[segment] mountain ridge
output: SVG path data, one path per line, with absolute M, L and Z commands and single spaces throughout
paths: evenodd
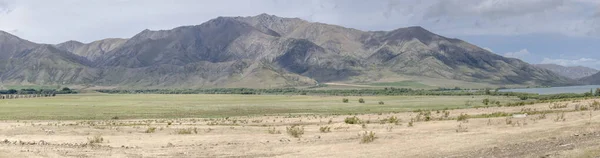
M 328 24 L 310 22 L 297 18 L 284 18 L 266 14 L 261 14 L 256 16 L 242 17 L 219 17 L 197 25 L 177 27 L 169 30 L 154 31 L 146 29 L 128 39 L 107 39 L 86 43 L 71 41 L 54 45 L 57 50 L 43 50 L 51 53 L 56 63 L 64 62 L 78 69 L 79 74 L 72 76 L 68 83 L 75 84 L 145 87 L 272 87 L 308 86 L 324 82 L 344 82 L 357 83 L 380 82 L 384 78 L 394 80 L 403 80 L 397 76 L 417 76 L 471 82 L 488 83 L 498 85 L 569 85 L 577 82 L 544 69 L 538 68 L 517 59 L 505 58 L 461 40 L 438 35 L 418 26 L 397 29 L 389 31 L 365 31 Z M 4 78 L 12 78 L 11 83 L 18 83 L 18 78 L 28 78 L 27 76 L 13 77 L 9 74 L 0 74 Z M 11 52 L 23 53 L 23 49 L 10 49 Z M 56 84 L 64 83 L 57 80 L 50 80 Z M 65 55 L 65 51 L 79 57 Z M 50 67 L 60 67 L 51 63 Z M 41 82 L 30 79 L 32 83 Z M 12 60 L 7 57 L 0 60 Z M 61 71 L 70 69 L 62 67 Z M 49 74 L 48 78 L 56 78 Z
M 574 79 L 579 79 L 593 75 L 599 72 L 600 72 L 600 71 L 592 68 L 581 66 L 563 66 L 555 64 L 534 64 L 534 66 L 542 68 L 547 69 L 556 73 L 563 76 Z

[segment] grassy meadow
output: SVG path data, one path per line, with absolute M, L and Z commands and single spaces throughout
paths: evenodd
M 505 103 L 518 101 L 517 97 L 493 96 L 366 96 L 362 97 L 356 96 L 297 96 L 275 95 L 222 95 L 200 94 L 178 95 L 152 94 L 113 94 L 90 93 L 86 94 L 60 95 L 55 97 L 45 98 L 12 99 L 0 100 L 0 120 L 86 120 L 109 119 L 116 117 L 120 119 L 167 118 L 196 118 L 240 116 L 285 115 L 312 114 L 339 114 L 382 113 L 411 111 L 419 109 L 426 109 L 465 108 L 477 106 L 484 106 L 482 100 L 487 98 Z M 358 103 L 358 98 L 364 98 L 365 104 Z M 343 98 L 349 99 L 349 103 L 342 103 Z M 385 105 L 380 105 L 378 101 L 383 101 Z

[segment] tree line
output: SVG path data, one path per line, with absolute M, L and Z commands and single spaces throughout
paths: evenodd
M 65 87 L 63 88 L 58 90 L 56 89 L 30 89 L 32 88 L 26 89 L 19 89 L 21 90 L 14 89 L 0 90 L 0 94 L 73 94 L 78 92 L 67 87 Z
M 386 95 L 390 96 L 399 95 L 429 95 L 452 96 L 486 95 L 491 95 L 482 90 L 442 90 L 438 89 L 430 90 L 403 88 L 392 88 L 372 89 L 340 89 L 324 90 L 306 89 L 288 88 L 266 89 L 238 88 L 225 88 L 203 89 L 146 89 L 130 90 L 122 89 L 100 90 L 97 92 L 119 94 L 233 94 L 256 95 L 268 94 L 275 95 L 321 95 L 344 96 L 377 96 Z M 506 92 L 493 92 L 494 95 L 514 96 L 527 94 L 526 93 Z

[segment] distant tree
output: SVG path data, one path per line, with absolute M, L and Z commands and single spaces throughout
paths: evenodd
M 342 99 L 343 103 L 348 103 L 349 101 L 349 99 L 345 98 Z
M 526 95 L 522 95 L 518 96 L 521 100 L 527 100 L 529 97 Z
M 17 92 L 18 91 L 14 89 L 10 89 L 6 92 L 9 94 L 16 94 Z
M 595 92 L 595 96 L 600 96 L 600 88 L 597 88 Z
M 64 87 L 64 89 L 63 87 L 61 91 L 71 91 L 71 89 L 67 87 Z
M 486 99 L 483 99 L 483 103 L 484 105 L 488 105 L 490 101 L 487 97 Z

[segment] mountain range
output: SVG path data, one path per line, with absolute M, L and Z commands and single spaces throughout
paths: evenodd
M 555 64 L 535 64 L 534 66 L 542 68 L 547 69 L 560 75 L 573 79 L 579 79 L 593 75 L 599 72 L 598 70 L 592 68 L 580 66 L 563 66 Z
M 86 43 L 70 41 L 54 45 L 34 43 L 4 32 L 0 31 L 0 80 L 5 85 L 18 84 L 57 85 L 87 85 L 156 88 L 163 87 L 190 88 L 238 87 L 267 88 L 305 86 L 331 82 L 355 83 L 360 84 L 378 82 L 430 79 L 445 82 L 455 81 L 467 83 L 483 83 L 501 86 L 506 85 L 536 85 L 551 86 L 576 84 L 575 80 L 557 74 L 551 71 L 531 65 L 518 59 L 503 57 L 461 40 L 437 35 L 419 26 L 402 28 L 389 31 L 365 31 L 333 25 L 311 22 L 296 18 L 284 18 L 266 14 L 261 14 L 256 16 L 246 17 L 220 17 L 210 20 L 199 25 L 178 27 L 170 30 L 144 30 L 129 39 L 107 39 Z

